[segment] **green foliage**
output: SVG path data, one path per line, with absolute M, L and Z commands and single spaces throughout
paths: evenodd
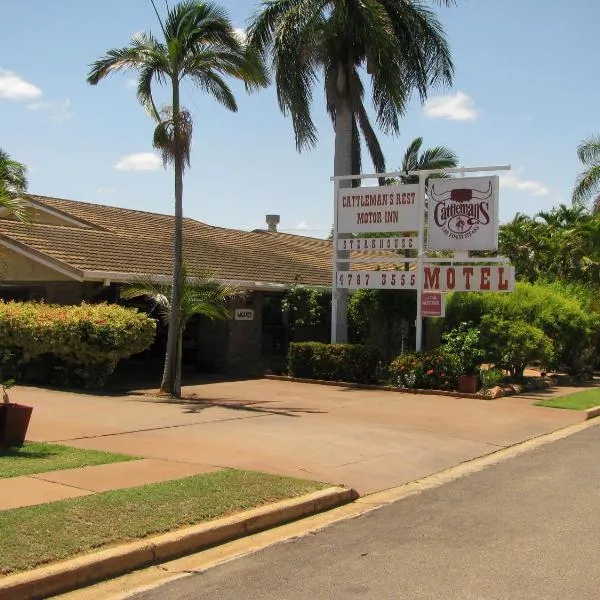
M 62 373 L 63 383 L 82 384 L 86 387 L 102 386 L 109 374 L 113 371 L 119 360 L 147 349 L 154 341 L 156 324 L 154 320 L 134 310 L 108 304 L 72 306 L 62 306 L 31 303 L 0 302 L 0 352 L 13 354 L 20 367 L 36 359 L 47 359 L 56 372 Z
M 497 320 L 511 321 L 519 320 L 541 329 L 551 341 L 553 360 L 549 365 L 554 368 L 563 367 L 574 373 L 581 372 L 590 363 L 595 347 L 595 341 L 600 329 L 600 319 L 598 314 L 590 310 L 591 296 L 580 290 L 578 295 L 572 295 L 571 290 L 576 288 L 562 287 L 560 283 L 542 284 L 517 283 L 514 292 L 508 294 L 496 293 L 453 293 L 447 297 L 446 321 L 448 326 L 452 328 L 464 321 L 479 328 L 485 316 L 493 317 Z M 485 345 L 493 340 L 483 339 Z
M 493 315 L 488 315 L 482 320 L 481 327 L 482 333 L 487 342 L 489 358 L 495 365 L 509 370 L 512 376 L 516 378 L 522 378 L 524 370 L 529 363 L 538 360 L 547 365 L 552 359 L 552 345 L 551 341 L 540 328 L 521 320 L 505 320 Z
M 378 381 L 380 369 L 381 355 L 377 350 L 369 346 L 354 344 L 327 344 L 315 342 L 303 342 L 299 343 L 291 343 L 288 352 L 288 373 L 294 377 L 323 380 L 339 381 L 372 384 Z
M 409 334 L 409 330 L 416 317 L 416 292 L 402 290 L 398 291 L 394 290 L 361 289 L 352 294 L 349 300 L 348 311 L 349 337 L 352 341 L 371 345 L 377 347 L 388 362 L 402 350 L 402 340 L 412 347 L 413 339 Z
M 431 351 L 415 353 L 408 353 L 398 356 L 391 364 L 389 368 L 390 383 L 399 387 L 419 389 L 428 389 L 451 390 L 456 389 L 458 376 L 462 374 L 461 360 L 441 347 Z
M 316 290 L 316 289 L 300 285 L 295 285 L 284 293 L 282 301 L 282 310 L 286 313 L 289 325 L 292 330 L 305 327 L 315 327 L 323 324 L 327 315 L 327 308 L 331 298 L 330 294 Z
M 482 382 L 484 388 L 492 388 L 500 384 L 505 378 L 505 374 L 503 370 L 496 368 L 490 368 L 486 369 L 481 369 L 479 373 L 480 378 Z
M 459 361 L 462 372 L 461 374 L 468 375 L 476 375 L 483 360 L 485 353 L 480 343 L 480 333 L 477 328 L 470 326 L 466 323 L 461 323 L 458 327 L 443 335 L 446 352 L 457 357 Z

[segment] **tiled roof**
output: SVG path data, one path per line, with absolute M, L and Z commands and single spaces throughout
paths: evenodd
M 89 272 L 101 272 L 117 274 L 139 274 L 169 277 L 172 271 L 172 250 L 173 216 L 48 197 L 30 195 L 31 203 L 69 219 L 60 225 L 38 224 L 33 227 L 27 227 L 16 222 L 0 219 L 0 237 L 13 244 L 51 263 L 68 269 L 81 278 L 92 278 Z M 249 232 L 211 226 L 186 217 L 184 221 L 184 257 L 190 274 L 206 271 L 218 279 L 283 284 L 300 283 L 310 285 L 331 286 L 331 241 L 277 232 L 257 231 Z M 374 268 L 374 265 L 366 265 L 361 268 Z

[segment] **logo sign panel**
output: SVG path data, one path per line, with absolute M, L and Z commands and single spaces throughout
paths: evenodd
M 421 296 L 421 315 L 424 317 L 445 317 L 445 298 L 441 293 L 431 292 L 423 292 Z
M 254 309 L 235 309 L 235 320 L 242 321 L 252 321 L 254 318 Z
M 417 231 L 419 227 L 419 218 L 422 208 L 419 196 L 419 185 L 398 185 L 396 186 L 348 188 L 340 189 L 338 193 L 337 220 L 337 231 L 342 234 L 349 233 L 369 233 Z
M 487 177 L 462 178 L 430 180 L 428 187 L 428 248 L 434 250 L 498 250 L 498 214 L 499 180 L 497 176 Z

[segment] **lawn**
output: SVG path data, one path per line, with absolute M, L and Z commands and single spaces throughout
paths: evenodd
M 50 562 L 64 559 L 118 542 L 126 542 L 224 516 L 272 502 L 301 495 L 325 488 L 325 484 L 262 473 L 233 470 L 225 470 L 172 481 L 96 494 L 90 496 L 0 512 L 0 574 L 7 574 L 32 568 Z
M 535 403 L 538 406 L 542 406 L 554 408 L 577 410 L 584 410 L 598 406 L 600 406 L 600 388 L 583 391 L 553 399 L 539 401 Z
M 98 451 L 79 449 L 61 445 L 33 442 L 27 442 L 22 448 L 10 448 L 0 453 L 0 478 L 5 478 L 28 475 L 50 471 L 83 467 L 125 461 L 135 460 L 137 457 Z

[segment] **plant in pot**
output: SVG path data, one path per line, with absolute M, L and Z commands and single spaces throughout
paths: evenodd
M 11 402 L 9 397 L 8 390 L 15 385 L 15 379 L 5 377 L 4 373 L 5 365 L 13 358 L 12 354 L 3 351 L 0 355 L 0 386 L 2 390 L 2 401 L 0 404 L 0 450 L 10 447 L 17 446 L 22 446 L 24 442 L 33 408 L 31 407 Z
M 476 393 L 480 387 L 480 379 L 479 374 L 481 365 L 485 356 L 485 352 L 480 345 L 480 333 L 478 329 L 466 323 L 461 323 L 458 327 L 445 334 L 443 338 L 447 352 L 456 356 L 459 362 L 462 374 L 458 376 L 458 390 L 462 393 Z

